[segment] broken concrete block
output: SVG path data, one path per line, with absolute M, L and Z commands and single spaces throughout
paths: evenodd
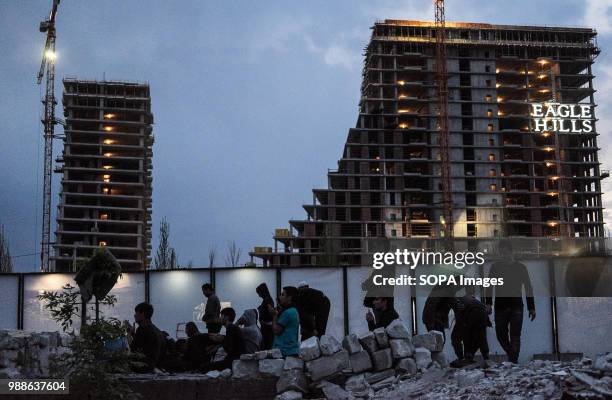
M 366 371 L 372 369 L 372 362 L 368 352 L 364 350 L 350 355 L 350 363 L 353 373 L 358 373 Z
M 411 339 L 412 335 L 408 327 L 404 322 L 399 319 L 395 319 L 386 327 L 386 331 L 389 338 L 398 339 Z
M 484 372 L 481 370 L 470 370 L 466 371 L 460 371 L 456 373 L 455 377 L 457 381 L 457 385 L 460 387 L 464 387 L 471 386 L 475 384 L 480 380 L 484 378 Z
M 364 373 L 363 374 L 355 375 L 348 378 L 345 383 L 345 389 L 350 392 L 361 391 L 365 390 L 370 385 L 366 382 Z
M 417 347 L 414 352 L 414 356 L 417 367 L 424 370 L 425 369 L 431 364 L 432 360 L 431 356 L 431 352 L 427 349 L 422 347 Z
M 373 331 L 373 332 L 377 342 L 379 348 L 381 349 L 389 347 L 389 345 L 388 338 L 386 333 L 385 328 L 378 328 Z
M 276 359 L 282 359 L 283 357 L 281 350 L 277 348 L 272 349 L 267 351 L 268 353 L 267 358 Z
M 259 372 L 262 376 L 271 377 L 280 377 L 284 367 L 285 361 L 281 359 L 264 359 L 259 361 Z
M 253 353 L 253 355 L 255 360 L 262 360 L 267 358 L 268 356 L 268 351 L 266 350 L 262 350 L 264 351 L 260 351 Z
M 232 377 L 236 379 L 252 378 L 256 379 L 259 378 L 259 366 L 257 361 L 253 360 L 234 360 L 232 364 Z
M 447 368 L 449 365 L 449 363 L 446 356 L 444 352 L 433 352 L 431 353 L 432 361 L 437 362 L 438 365 L 442 368 Z
M 314 336 L 300 343 L 300 347 L 299 354 L 304 361 L 308 361 L 313 360 L 321 356 L 321 353 L 319 343 L 319 339 L 315 336 Z
M 232 370 L 228 368 L 220 372 L 220 377 L 225 378 L 230 378 L 232 375 Z
M 371 385 L 381 381 L 395 375 L 395 371 L 393 369 L 390 369 L 386 370 L 368 375 L 367 374 L 365 378 L 367 382 L 367 383 Z
M 408 374 L 412 375 L 416 374 L 417 370 L 417 368 L 415 360 L 411 358 L 405 358 L 398 361 L 395 368 L 399 375 L 400 374 Z
M 248 361 L 257 360 L 258 360 L 256 354 L 252 353 L 250 354 L 243 354 L 240 356 L 240 360 Z
M 331 356 L 325 356 L 312 361 L 306 362 L 306 368 L 314 382 L 334 375 L 341 372 L 345 369 L 349 368 L 349 356 L 347 350 L 342 350 Z
M 281 375 L 276 384 L 277 393 L 282 393 L 288 391 L 298 391 L 304 393 L 308 393 L 308 381 L 304 372 L 300 370 L 294 369 L 289 370 L 284 370 Z
M 412 343 L 405 339 L 392 339 L 389 341 L 393 359 L 400 359 L 408 357 L 412 355 L 415 349 L 412 347 Z
M 327 400 L 351 400 L 355 398 L 352 395 L 341 387 L 335 384 L 328 382 L 324 382 L 326 383 L 322 386 L 322 390 Z
M 322 355 L 326 356 L 328 355 L 332 355 L 336 353 L 342 349 L 341 343 L 334 337 L 329 335 L 322 335 L 319 341 L 320 350 Z
M 375 371 L 381 371 L 392 367 L 393 359 L 391 349 L 387 348 L 388 349 L 378 350 L 372 354 L 372 360 L 374 367 Z
M 284 361 L 284 365 L 283 369 L 285 370 L 289 370 L 294 369 L 303 370 L 304 368 L 304 361 L 299 358 L 288 356 Z
M 359 340 L 356 334 L 349 334 L 343 339 L 342 344 L 343 348 L 349 352 L 349 354 L 352 354 L 357 353 L 363 350 L 362 346 L 359 342 Z
M 605 353 L 607 354 L 598 355 L 593 365 L 593 368 L 604 372 L 608 371 L 612 371 L 612 353 Z
M 444 342 L 444 337 L 442 332 L 436 331 L 430 331 L 424 334 L 416 335 L 412 338 L 412 342 L 415 347 L 423 347 L 433 352 L 438 350 L 438 352 L 443 350 Z
M 276 400 L 302 400 L 303 396 L 301 392 L 295 391 L 287 391 L 277 396 L 273 399 Z
M 360 344 L 371 354 L 378 350 L 378 345 L 376 339 L 376 338 L 373 332 L 369 332 L 360 336 L 359 339 Z

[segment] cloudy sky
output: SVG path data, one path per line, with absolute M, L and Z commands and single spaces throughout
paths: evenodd
M 155 250 L 160 219 L 165 216 L 171 224 L 171 240 L 182 264 L 206 265 L 208 246 L 216 246 L 223 260 L 227 241 L 235 240 L 245 253 L 255 245 L 270 245 L 273 229 L 305 216 L 301 204 L 311 201 L 311 188 L 326 186 L 326 169 L 336 167 L 348 129 L 356 124 L 363 53 L 374 21 L 387 18 L 432 20 L 433 10 L 430 0 L 320 0 L 298 1 L 277 0 L 239 1 L 106 1 L 62 0 L 57 21 L 58 77 L 149 81 L 155 119 L 153 217 Z M 51 0 L 0 0 L 0 216 L 18 272 L 36 270 L 39 264 L 39 252 L 41 210 L 42 128 L 40 123 L 42 88 L 35 83 L 44 39 L 37 26 L 49 12 Z M 449 0 L 447 6 L 447 20 L 507 24 L 585 26 L 597 28 L 602 52 L 595 65 L 601 156 L 603 167 L 612 167 L 612 156 L 606 151 L 610 138 L 612 101 L 606 95 L 612 88 L 612 0 L 514 0 L 510 9 L 505 1 L 477 0 Z M 59 187 L 59 176 L 54 176 L 54 209 Z M 604 183 L 604 191 L 612 189 L 610 178 Z M 61 151 L 61 142 L 54 143 L 56 152 Z M 612 196 L 604 196 L 609 207 Z

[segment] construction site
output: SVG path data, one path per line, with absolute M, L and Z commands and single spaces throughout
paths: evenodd
M 89 257 L 94 249 L 104 245 L 112 252 L 125 270 L 146 270 L 150 263 L 151 242 L 152 150 L 153 141 L 150 91 L 148 84 L 113 81 L 86 81 L 74 79 L 64 79 L 63 107 L 65 120 L 64 133 L 64 148 L 61 156 L 56 161 L 61 165 L 54 171 L 62 174 L 60 197 L 58 207 L 55 253 L 51 258 L 51 270 L 61 272 L 75 271 L 77 261 Z
M 461 239 L 472 249 L 483 239 L 516 238 L 595 238 L 604 236 L 600 181 L 610 174 L 601 170 L 598 158 L 596 119 L 594 112 L 583 118 L 592 129 L 578 134 L 549 126 L 541 130 L 534 123 L 532 104 L 583 105 L 591 110 L 595 108 L 592 66 L 599 52 L 595 30 L 586 28 L 544 27 L 445 22 L 442 2 L 436 2 L 436 22 L 385 20 L 373 24 L 370 42 L 366 45 L 357 126 L 349 130 L 337 169 L 328 171 L 328 188 L 313 190 L 312 203 L 303 205 L 306 218 L 289 221 L 289 228 L 275 229 L 274 247 L 258 246 L 249 255 L 262 261 L 264 266 L 341 265 L 368 265 L 370 256 L 366 241 L 373 239 Z

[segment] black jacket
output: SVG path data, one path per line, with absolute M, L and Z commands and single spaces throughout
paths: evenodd
M 489 305 L 493 303 L 492 297 L 495 295 L 495 309 L 516 308 L 524 309 L 522 290 L 524 287 L 528 310 L 535 311 L 535 307 L 533 295 L 533 290 L 530 279 L 529 274 L 525 265 L 516 261 L 499 261 L 492 264 L 489 274 L 490 278 L 503 278 L 504 282 L 503 286 L 485 288 L 485 303 Z

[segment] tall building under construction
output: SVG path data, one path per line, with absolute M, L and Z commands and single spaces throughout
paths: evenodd
M 366 48 L 358 123 L 349 132 L 338 168 L 328 173 L 328 189 L 314 189 L 312 203 L 304 206 L 306 219 L 289 221 L 290 228 L 275 230 L 274 247 L 257 247 L 250 254 L 263 260 L 264 265 L 364 265 L 368 251 L 365 241 L 372 238 L 442 238 L 449 223 L 453 238 L 464 238 L 468 242 L 497 237 L 599 237 L 603 235 L 603 222 L 600 180 L 609 174 L 599 170 L 592 65 L 599 52 L 594 29 L 576 28 L 496 25 L 477 23 L 447 23 L 445 33 L 448 98 L 448 169 L 450 173 L 450 205 L 446 204 L 441 177 L 442 164 L 439 124 L 439 103 L 436 76 L 436 25 L 431 22 L 385 20 L 374 25 L 370 42 Z M 445 220 L 444 206 L 451 206 L 452 221 Z
M 152 187 L 152 149 L 153 141 L 150 90 L 148 84 L 118 81 L 88 81 L 65 78 L 63 100 L 65 123 L 64 150 L 58 161 L 62 166 L 55 171 L 62 173 L 60 198 L 58 207 L 55 252 L 52 261 L 55 271 L 72 271 L 79 259 L 91 256 L 93 250 L 105 245 L 117 259 L 124 270 L 145 270 L 150 262 Z

